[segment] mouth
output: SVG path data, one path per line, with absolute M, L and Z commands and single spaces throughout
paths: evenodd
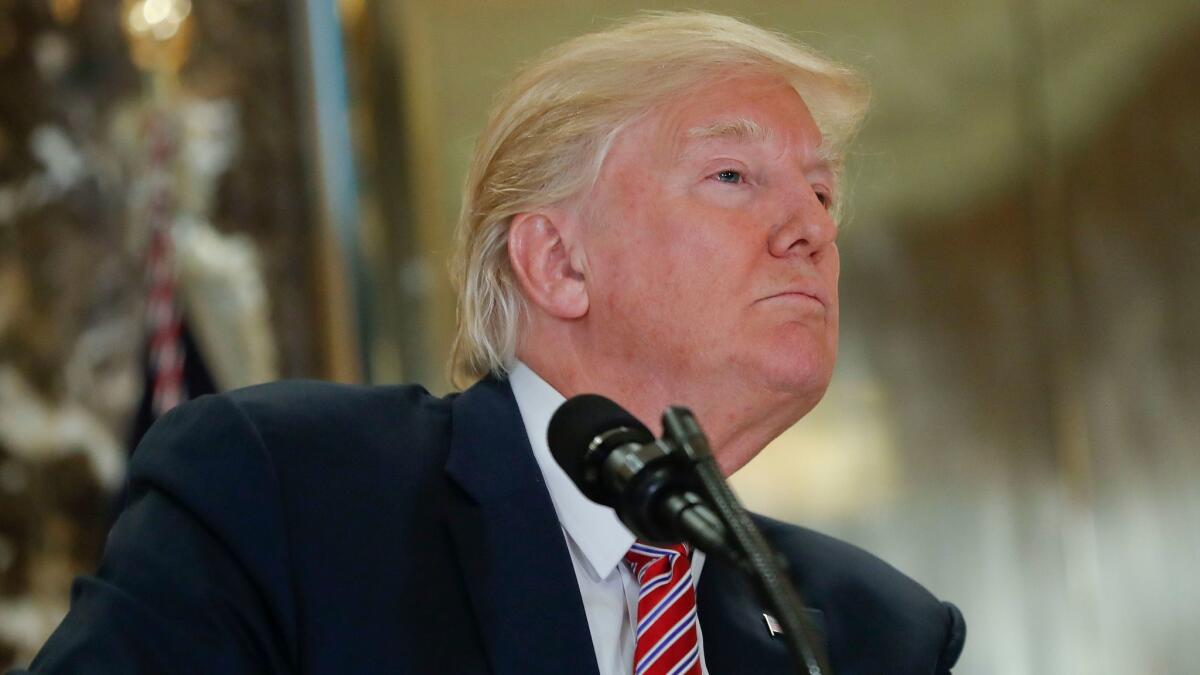
M 827 303 L 822 295 L 815 290 L 807 289 L 793 289 L 771 295 L 763 298 L 762 301 L 771 300 L 775 300 L 788 302 L 811 303 L 819 304 L 823 308 L 827 307 Z

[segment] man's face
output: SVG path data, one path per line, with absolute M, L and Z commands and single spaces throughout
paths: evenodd
M 833 171 L 823 157 L 820 132 L 799 94 L 780 80 L 759 77 L 728 80 L 693 92 L 656 109 L 618 135 L 583 212 L 591 215 L 584 228 L 590 318 L 597 320 L 595 345 L 610 357 L 641 370 L 647 379 L 711 387 L 756 386 L 798 397 L 810 408 L 821 398 L 831 376 L 837 348 L 839 255 L 835 242 L 837 231 L 828 209 L 836 195 Z

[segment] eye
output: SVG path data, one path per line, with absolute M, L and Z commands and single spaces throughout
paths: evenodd
M 739 184 L 744 182 L 743 174 L 739 171 L 730 169 L 726 169 L 718 172 L 712 176 L 719 182 L 734 184 Z
M 829 192 L 818 190 L 815 193 L 819 201 L 826 210 L 831 210 L 833 206 L 833 197 Z

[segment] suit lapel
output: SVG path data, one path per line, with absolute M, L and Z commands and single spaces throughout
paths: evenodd
M 459 489 L 447 492 L 445 511 L 465 583 L 495 674 L 504 675 L 547 673 L 578 673 L 598 675 L 593 646 L 573 567 L 554 508 L 529 445 L 516 403 L 508 383 L 488 377 L 453 401 L 452 439 L 446 472 Z
M 785 642 L 781 637 L 771 635 L 763 615 L 767 610 L 758 599 L 752 588 L 737 571 L 711 556 L 705 559 L 697 593 L 698 615 L 703 637 L 705 663 L 710 673 L 743 673 L 769 674 L 798 672 L 800 667 L 792 661 Z M 809 618 L 818 634 L 816 638 L 824 644 L 825 636 L 823 613 L 815 609 L 807 609 Z

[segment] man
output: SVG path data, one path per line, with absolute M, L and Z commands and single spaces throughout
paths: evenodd
M 588 391 L 610 396 L 649 424 L 668 403 L 688 404 L 705 426 L 722 468 L 730 474 L 818 403 L 832 375 L 838 331 L 837 181 L 841 149 L 863 113 L 865 90 L 854 74 L 779 36 L 725 17 L 688 13 L 653 15 L 570 41 L 525 69 L 501 97 L 475 152 L 460 224 L 460 331 L 454 355 L 460 374 L 480 381 L 459 395 L 437 400 L 416 387 L 353 388 L 313 383 L 280 383 L 197 400 L 164 418 L 147 436 L 131 463 L 130 503 L 112 531 L 99 573 L 76 583 L 71 611 L 32 666 L 34 672 L 505 673 L 772 673 L 793 671 L 782 640 L 774 636 L 759 601 L 733 570 L 694 551 L 643 546 L 607 510 L 585 500 L 550 458 L 544 437 L 549 417 L 564 397 Z M 961 651 L 965 630 L 960 614 L 887 565 L 847 544 L 770 520 L 757 520 L 767 537 L 787 558 L 837 673 L 947 673 Z

